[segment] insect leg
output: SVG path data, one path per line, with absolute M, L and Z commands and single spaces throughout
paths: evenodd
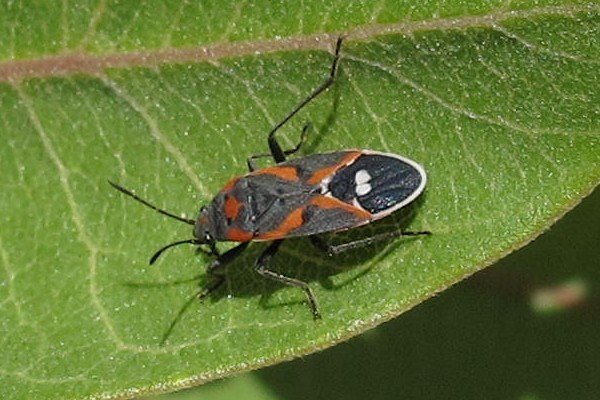
M 285 153 L 281 148 L 274 134 L 297 113 L 311 101 L 333 84 L 337 73 L 340 56 L 340 51 L 343 39 L 341 36 L 337 40 L 335 49 L 334 58 L 331 67 L 329 77 L 308 96 L 303 100 L 281 121 L 268 133 L 268 143 L 271 155 L 276 163 L 280 163 L 286 161 Z
M 396 230 L 396 231 L 382 233 L 374 235 L 370 237 L 335 245 L 326 244 L 320 237 L 311 236 L 310 239 L 315 247 L 331 256 L 353 249 L 369 246 L 374 243 L 397 237 L 408 236 L 430 235 L 432 233 L 428 231 L 419 231 L 415 232 L 409 231 Z
M 277 251 L 282 241 L 283 240 L 276 240 L 269 245 L 263 252 L 258 259 L 255 268 L 258 273 L 265 277 L 279 282 L 289 286 L 299 287 L 304 290 L 308 299 L 314 319 L 320 319 L 321 317 L 316 298 L 314 294 L 307 283 L 303 281 L 285 276 L 281 274 L 268 269 L 268 264 L 271 258 Z
M 224 253 L 211 263 L 207 269 L 207 273 L 213 278 L 211 282 L 206 285 L 197 295 L 198 300 L 202 300 L 222 285 L 225 280 L 225 267 L 229 264 L 245 250 L 249 243 L 248 242 L 242 243 Z
M 301 135 L 300 139 L 296 146 L 292 149 L 285 150 L 283 151 L 285 156 L 291 155 L 297 152 L 302 146 L 306 140 L 308 131 L 312 128 L 312 124 L 308 121 L 304 126 Z M 252 155 L 247 158 L 247 163 L 250 173 L 258 169 L 254 161 L 259 158 L 272 157 L 272 153 L 263 153 L 261 154 Z

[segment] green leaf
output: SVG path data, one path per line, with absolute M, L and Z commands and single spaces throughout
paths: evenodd
M 532 243 L 471 278 L 462 282 L 390 323 L 385 324 L 344 344 L 295 361 L 217 381 L 197 388 L 156 397 L 162 400 L 176 400 L 259 399 L 263 400 L 324 398 L 333 400 L 370 398 L 391 399 L 401 398 L 486 399 L 596 399 L 600 393 L 600 385 L 595 373 L 600 367 L 600 324 L 595 323 L 598 300 L 597 284 L 600 280 L 600 253 L 596 250 L 600 231 L 597 222 L 600 218 L 600 190 L 596 190 L 575 209 Z M 564 307 L 551 313 L 537 312 L 531 302 L 543 292 L 550 293 Z
M 188 386 L 320 350 L 392 318 L 530 241 L 592 190 L 600 180 L 598 6 L 556 1 L 545 6 L 521 3 L 508 10 L 504 4 L 426 3 L 412 7 L 390 3 L 275 5 L 269 3 L 217 5 L 147 2 L 141 5 L 100 1 L 60 7 L 6 2 L 0 5 L 0 127 L 5 145 L 0 147 L 2 207 L 0 218 L 0 303 L 2 339 L 0 398 L 78 398 L 86 396 L 127 396 Z M 423 164 L 430 175 L 427 192 L 402 226 L 433 231 L 431 237 L 401 240 L 334 258 L 323 257 L 305 238 L 286 242 L 272 262 L 273 268 L 309 282 L 319 300 L 324 320 L 313 322 L 302 292 L 262 280 L 251 269 L 264 244 L 256 244 L 228 269 L 228 285 L 203 304 L 188 301 L 206 281 L 203 271 L 209 260 L 185 248 L 172 249 L 153 267 L 146 266 L 148 257 L 163 244 L 190 237 L 189 227 L 167 220 L 114 191 L 105 180 L 114 179 L 163 207 L 192 217 L 230 177 L 244 173 L 246 156 L 267 151 L 265 133 L 325 78 L 332 58 L 327 50 L 339 31 L 347 34 L 340 76 L 333 89 L 303 110 L 281 134 L 283 144 L 293 145 L 305 120 L 315 125 L 303 154 L 346 148 L 368 148 L 402 154 Z M 391 228 L 398 218 L 352 233 L 357 236 Z
M 576 208 L 530 245 L 514 253 L 487 269 L 412 310 L 404 316 L 351 340 L 344 344 L 292 362 L 214 382 L 195 389 L 161 396 L 160 400 L 275 399 L 347 399 L 440 398 L 453 400 L 478 399 L 594 399 L 600 396 L 600 384 L 595 373 L 600 367 L 600 324 L 595 323 L 597 316 L 600 254 L 597 250 L 600 228 L 597 223 L 600 218 L 600 190 L 596 190 Z M 551 293 L 563 307 L 551 313 L 537 313 L 531 302 L 542 292 Z

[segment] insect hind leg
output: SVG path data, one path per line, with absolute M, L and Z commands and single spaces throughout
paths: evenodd
M 311 241 L 315 247 L 331 256 L 339 254 L 349 250 L 365 247 L 375 243 L 398 237 L 407 236 L 412 236 L 431 235 L 431 232 L 427 231 L 408 231 L 396 230 L 396 231 L 380 233 L 369 237 L 344 243 L 333 245 L 326 243 L 320 238 L 315 236 L 310 237 Z
M 280 163 L 286 160 L 286 155 L 279 144 L 274 134 L 303 108 L 309 103 L 333 84 L 337 75 L 339 61 L 340 59 L 340 52 L 343 40 L 343 37 L 339 36 L 337 40 L 335 48 L 334 57 L 328 78 L 320 85 L 308 96 L 304 99 L 268 133 L 268 144 L 270 151 L 270 153 L 276 163 Z
M 303 281 L 285 276 L 285 275 L 278 273 L 268 269 L 268 265 L 271 258 L 277 251 L 283 240 L 276 240 L 267 247 L 260 256 L 255 266 L 255 270 L 262 276 L 289 286 L 298 287 L 305 291 L 314 319 L 321 319 L 321 315 L 319 309 L 316 297 L 307 283 Z
M 300 150 L 306 141 L 309 129 L 312 129 L 312 124 L 308 121 L 304 126 L 301 133 L 300 139 L 294 148 L 283 151 L 284 155 L 288 156 L 293 154 Z M 249 171 L 252 172 L 258 169 L 257 164 L 256 166 L 255 160 L 259 158 L 272 157 L 272 153 L 263 153 L 261 154 L 252 155 L 247 158 L 247 163 Z

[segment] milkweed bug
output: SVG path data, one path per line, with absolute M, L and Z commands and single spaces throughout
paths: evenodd
M 333 60 L 328 78 L 286 116 L 268 134 L 269 153 L 249 156 L 247 160 L 249 173 L 230 180 L 207 206 L 202 207 L 196 220 L 186 219 L 156 207 L 124 187 L 109 181 L 114 188 L 162 214 L 193 226 L 193 238 L 172 243 L 158 250 L 149 260 L 152 265 L 166 249 L 182 244 L 205 245 L 199 249 L 216 258 L 206 269 L 212 280 L 197 296 L 202 299 L 221 286 L 225 280 L 224 268 L 243 252 L 252 241 L 266 241 L 271 242 L 256 260 L 255 269 L 260 275 L 287 285 L 301 288 L 305 291 L 314 319 L 321 317 L 316 297 L 306 282 L 283 275 L 269 269 L 269 262 L 285 239 L 309 235 L 315 246 L 331 255 L 350 249 L 368 245 L 376 241 L 398 236 L 427 235 L 428 231 L 408 232 L 399 230 L 333 246 L 327 245 L 314 235 L 327 232 L 337 232 L 364 225 L 387 216 L 415 200 L 425 189 L 426 173 L 419 164 L 402 156 L 375 151 L 354 149 L 312 155 L 288 161 L 286 157 L 297 152 L 305 142 L 310 123 L 304 126 L 299 143 L 293 149 L 283 150 L 276 138 L 275 133 L 304 107 L 333 84 L 337 75 L 342 41 L 341 36 L 337 41 Z M 277 165 L 261 169 L 256 168 L 255 159 L 271 156 Z M 215 244 L 221 241 L 239 242 L 236 246 L 221 255 Z

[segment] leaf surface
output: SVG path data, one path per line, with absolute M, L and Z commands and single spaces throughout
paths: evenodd
M 136 9 L 132 4 L 101 1 L 54 10 L 4 3 L 0 15 L 0 103 L 2 208 L 0 219 L 0 301 L 2 344 L 0 397 L 78 398 L 88 396 L 118 397 L 173 389 L 274 363 L 329 346 L 394 317 L 530 241 L 592 190 L 600 179 L 598 6 L 563 2 L 544 6 L 521 3 L 513 11 L 496 6 L 425 3 L 412 9 L 395 6 L 395 2 L 352 6 L 308 4 L 299 9 L 242 3 L 231 7 L 148 2 Z M 251 269 L 264 244 L 256 244 L 228 269 L 228 285 L 203 304 L 188 301 L 206 281 L 203 270 L 210 261 L 186 247 L 169 250 L 154 267 L 147 266 L 148 257 L 163 244 L 190 237 L 190 228 L 165 219 L 111 189 L 106 180 L 116 180 L 159 205 L 192 218 L 231 177 L 245 172 L 245 157 L 266 151 L 266 132 L 327 76 L 332 57 L 326 50 L 342 30 L 348 34 L 339 78 L 334 87 L 304 110 L 280 134 L 285 147 L 294 145 L 305 120 L 315 125 L 303 154 L 347 148 L 366 148 L 402 154 L 423 164 L 430 176 L 426 195 L 405 215 L 350 234 L 353 238 L 391 229 L 399 222 L 408 229 L 433 231 L 431 237 L 399 240 L 332 258 L 324 257 L 305 238 L 286 242 L 272 262 L 274 269 L 309 282 L 320 302 L 324 320 L 313 322 L 302 292 L 262 280 Z

